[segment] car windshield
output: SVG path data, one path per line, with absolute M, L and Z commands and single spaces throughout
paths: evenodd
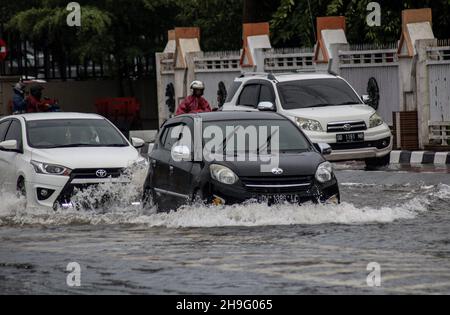
M 212 153 L 239 153 L 243 152 L 268 153 L 273 153 L 271 149 L 276 147 L 276 140 L 279 144 L 279 152 L 301 152 L 311 150 L 310 144 L 306 138 L 298 128 L 291 122 L 287 120 L 236 120 L 232 121 L 220 121 L 206 122 L 203 124 L 204 130 L 204 144 L 207 145 L 213 138 L 215 143 L 220 143 L 212 148 Z M 216 137 L 220 137 L 218 142 Z
M 27 135 L 29 146 L 34 148 L 47 149 L 56 148 L 79 147 L 124 147 L 129 145 L 122 135 L 107 121 L 103 119 L 59 119 L 57 120 L 47 120 L 31 121 L 27 122 Z
M 335 106 L 357 104 L 361 104 L 360 100 L 353 90 L 344 80 L 337 78 L 332 78 L 328 79 L 320 79 L 302 80 L 278 83 L 278 89 L 283 108 L 287 110 L 318 107 L 329 106 Z

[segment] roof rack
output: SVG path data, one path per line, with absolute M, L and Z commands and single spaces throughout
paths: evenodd
M 273 81 L 277 81 L 275 74 L 266 72 L 245 72 L 240 75 L 240 78 L 243 78 L 249 76 L 264 76 L 268 78 L 269 80 Z
M 243 72 L 240 76 L 240 78 L 243 78 L 249 76 L 267 76 L 270 74 L 266 72 Z

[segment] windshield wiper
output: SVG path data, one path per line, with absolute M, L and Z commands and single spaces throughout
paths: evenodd
M 334 106 L 334 104 L 326 103 L 322 103 L 320 104 L 316 104 L 308 106 L 308 108 L 321 107 L 330 106 Z
M 78 143 L 76 144 L 71 144 L 54 146 L 44 147 L 45 149 L 49 149 L 68 148 L 87 147 L 123 147 L 128 145 L 122 144 L 114 144 L 108 145 L 94 144 Z
M 350 101 L 346 102 L 345 102 L 338 104 L 336 104 L 336 106 L 351 105 L 362 105 L 358 102 Z
M 99 147 L 126 147 L 129 145 L 125 144 L 112 144 L 108 145 L 99 145 Z

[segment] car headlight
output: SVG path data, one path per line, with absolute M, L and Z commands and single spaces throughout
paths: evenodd
M 72 170 L 66 167 L 58 165 L 50 164 L 45 163 L 36 161 L 31 161 L 31 165 L 35 168 L 36 173 L 41 174 L 53 175 L 66 176 L 70 176 Z
M 370 125 L 369 123 L 370 128 L 374 128 L 380 126 L 384 123 L 383 119 L 376 113 L 370 117 Z
M 331 181 L 333 177 L 333 168 L 331 163 L 329 162 L 325 162 L 321 164 L 320 164 L 316 172 L 315 179 L 321 183 L 325 183 Z
M 323 132 L 323 129 L 319 121 L 297 117 L 296 120 L 297 123 L 302 130 L 319 132 Z
M 149 165 L 149 159 L 145 157 L 141 157 L 131 165 L 131 168 L 147 168 Z
M 211 177 L 217 181 L 224 184 L 231 185 L 235 184 L 238 180 L 239 180 L 237 175 L 231 170 L 224 166 L 214 164 L 210 166 L 210 169 Z

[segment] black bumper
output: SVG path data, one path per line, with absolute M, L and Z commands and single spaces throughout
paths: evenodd
M 321 184 L 313 180 L 310 185 L 301 188 L 295 187 L 286 187 L 276 188 L 272 187 L 266 188 L 250 188 L 241 182 L 235 185 L 226 185 L 216 182 L 210 182 L 207 186 L 206 194 L 210 199 L 219 198 L 223 200 L 226 205 L 241 204 L 249 201 L 266 202 L 270 205 L 278 203 L 289 202 L 299 204 L 310 202 L 317 203 L 324 203 L 336 196 L 338 202 L 340 202 L 340 194 L 337 180 L 335 178 L 327 184 Z

